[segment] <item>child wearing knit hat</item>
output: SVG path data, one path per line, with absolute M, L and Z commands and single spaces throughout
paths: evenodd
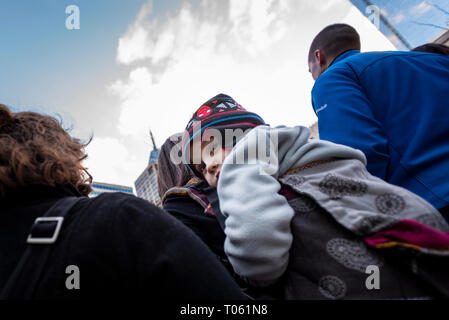
M 261 117 L 254 113 L 249 112 L 229 96 L 222 94 L 218 94 L 204 103 L 193 115 L 186 128 L 184 138 L 182 143 L 183 157 L 184 161 L 197 176 L 207 181 L 212 186 L 217 187 L 219 169 L 224 159 L 231 151 L 236 141 L 240 140 L 249 130 L 265 123 Z
M 432 275 L 431 285 L 437 294 L 449 295 L 445 286 L 449 281 L 447 273 L 440 270 L 449 258 L 449 227 L 438 211 L 422 198 L 402 188 L 389 184 L 366 171 L 366 158 L 361 151 L 325 141 L 309 139 L 310 131 L 303 126 L 271 128 L 256 114 L 247 111 L 230 97 L 220 94 L 207 101 L 196 111 L 186 127 L 182 148 L 184 161 L 198 177 L 217 187 L 221 213 L 225 217 L 224 230 L 226 236 L 224 249 L 236 273 L 250 284 L 262 287 L 280 282 L 284 288 L 284 298 L 291 299 L 379 299 L 427 298 L 435 295 L 414 278 L 412 273 Z M 366 270 L 382 270 L 383 290 L 369 290 Z M 424 251 L 428 255 L 419 255 L 421 271 L 411 270 L 411 261 Z M 399 270 L 385 257 L 399 257 L 404 269 Z M 440 259 L 441 264 L 427 263 L 429 258 Z

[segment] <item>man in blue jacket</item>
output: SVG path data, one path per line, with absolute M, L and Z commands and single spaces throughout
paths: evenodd
M 376 52 L 360 53 L 360 39 L 355 29 L 345 24 L 333 24 L 324 29 L 314 38 L 309 51 L 309 70 L 316 81 L 312 91 L 312 104 L 318 119 L 320 138 L 353 147 L 362 150 L 368 159 L 367 169 L 373 174 L 389 182 L 406 188 L 426 199 L 443 213 L 446 219 L 449 219 L 449 57 L 437 54 L 416 52 Z

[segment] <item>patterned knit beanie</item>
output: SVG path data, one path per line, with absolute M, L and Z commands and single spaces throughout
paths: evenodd
M 182 146 L 183 161 L 197 176 L 202 177 L 201 173 L 197 172 L 194 167 L 188 164 L 194 164 L 195 157 L 191 158 L 190 148 L 193 142 L 200 142 L 206 132 L 211 129 L 217 130 L 221 133 L 222 141 L 222 147 L 226 146 L 231 147 L 228 141 L 225 141 L 228 136 L 226 129 L 242 129 L 238 133 L 254 127 L 265 124 L 264 120 L 256 114 L 247 111 L 230 96 L 223 94 L 218 94 L 204 103 L 193 115 L 186 127 L 184 134 Z M 240 136 L 235 138 L 239 140 Z M 230 141 L 234 143 L 235 141 Z

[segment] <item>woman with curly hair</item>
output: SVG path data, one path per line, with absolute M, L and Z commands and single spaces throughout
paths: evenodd
M 179 222 L 145 200 L 123 193 L 107 193 L 94 198 L 86 197 L 91 190 L 91 177 L 81 162 L 88 157 L 84 150 L 86 144 L 70 136 L 55 118 L 32 112 L 11 112 L 4 104 L 0 107 L 0 299 L 57 299 L 104 298 L 175 299 L 193 300 L 200 299 L 241 299 L 245 297 L 223 267 L 205 245 L 189 230 Z

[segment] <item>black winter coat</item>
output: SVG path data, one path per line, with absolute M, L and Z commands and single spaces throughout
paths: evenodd
M 211 187 L 204 181 L 196 183 L 190 184 L 183 187 L 176 187 L 171 189 L 166 192 L 162 200 L 163 204 L 163 209 L 178 219 L 189 228 L 213 251 L 217 258 L 226 268 L 245 293 L 255 299 L 259 299 L 270 300 L 283 298 L 283 289 L 280 283 L 268 287 L 262 288 L 253 287 L 240 278 L 235 272 L 224 251 L 225 234 L 223 230 L 224 226 L 220 225 L 220 221 L 224 225 L 224 217 L 220 211 L 217 191 L 215 187 Z
M 246 298 L 222 265 L 218 262 L 213 254 L 194 233 L 168 214 L 144 200 L 124 193 L 109 193 L 93 198 L 84 198 L 74 206 L 64 221 L 59 237 L 52 250 L 34 296 L 38 299 L 50 299 L 107 298 L 191 300 L 242 299 Z M 41 186 L 32 186 L 8 194 L 6 200 L 0 203 L 0 291 L 15 267 L 26 247 L 26 238 L 35 219 L 45 213 L 59 198 L 70 196 L 81 196 L 77 190 L 70 186 L 57 187 Z M 80 271 L 80 289 L 67 290 L 65 283 L 67 278 L 66 269 L 68 265 L 77 265 Z

